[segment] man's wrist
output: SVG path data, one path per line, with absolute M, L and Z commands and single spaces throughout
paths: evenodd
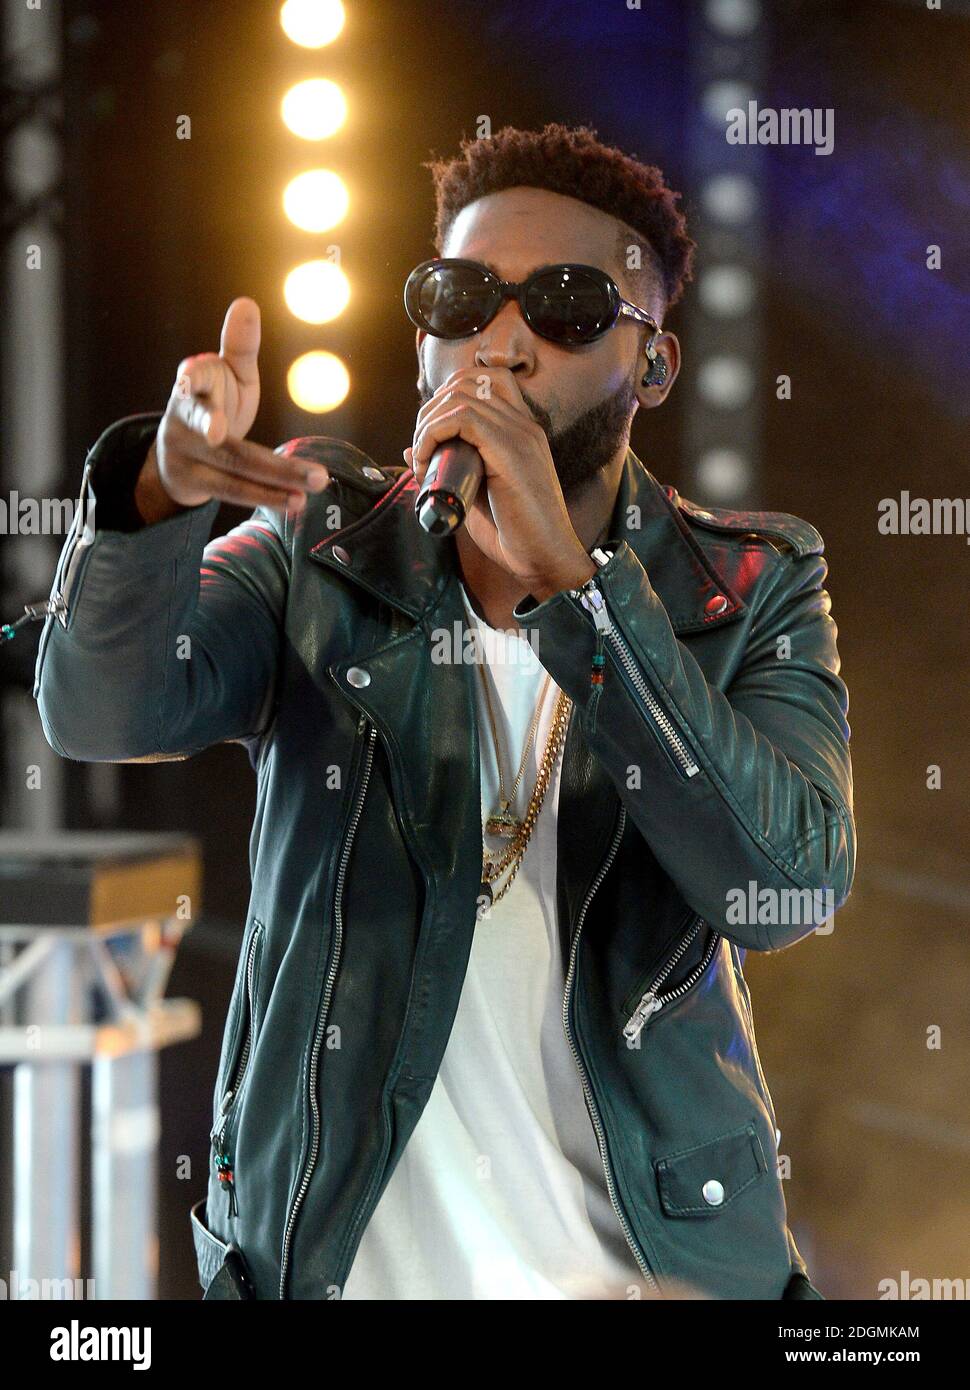
M 170 497 L 161 482 L 157 461 L 156 442 L 153 440 L 136 480 L 133 495 L 134 508 L 138 516 L 140 526 L 149 525 L 173 516 L 187 509 Z
M 597 573 L 598 565 L 586 552 L 583 552 L 555 575 L 546 578 L 533 586 L 531 593 L 540 604 L 563 590 L 579 588 Z

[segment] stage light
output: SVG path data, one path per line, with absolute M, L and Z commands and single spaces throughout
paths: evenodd
M 752 368 L 744 358 L 724 355 L 711 357 L 703 362 L 697 375 L 699 391 L 708 403 L 723 409 L 737 409 L 748 401 L 752 393 L 754 384 Z
M 724 173 L 710 178 L 702 185 L 701 196 L 705 211 L 713 220 L 727 224 L 736 225 L 751 218 L 758 209 L 758 194 L 756 186 L 751 179 L 743 175 Z
M 319 259 L 306 262 L 296 267 L 287 275 L 284 285 L 284 298 L 289 309 L 298 318 L 306 322 L 318 324 L 332 320 L 344 310 L 350 298 L 350 283 L 341 268 L 330 260 Z
M 748 83 L 730 79 L 724 79 L 709 83 L 704 90 L 701 98 L 704 111 L 707 117 L 716 124 L 725 124 L 728 111 L 738 108 L 746 111 L 748 102 L 756 97 L 755 89 Z
M 303 354 L 291 364 L 287 376 L 287 384 L 291 398 L 300 408 L 313 413 L 322 413 L 332 410 L 341 404 L 349 392 L 350 382 L 349 374 L 343 361 L 333 353 L 321 350 L 315 350 Z
M 284 122 L 292 133 L 306 140 L 321 140 L 334 134 L 343 124 L 346 118 L 346 100 L 340 87 L 333 81 L 321 78 L 302 81 L 293 86 L 284 96 L 281 109 Z
M 334 171 L 323 169 L 310 169 L 294 177 L 284 190 L 283 203 L 286 214 L 295 225 L 308 232 L 324 232 L 340 222 L 346 213 L 350 197 L 343 181 Z
M 745 37 L 757 27 L 761 17 L 760 5 L 757 0 L 708 0 L 706 7 L 706 17 L 710 25 L 724 34 L 733 37 Z
M 319 48 L 333 41 L 342 30 L 345 20 L 344 8 L 340 0 L 286 0 L 280 11 L 280 21 L 286 35 L 298 45 L 309 48 Z
M 711 315 L 727 318 L 739 316 L 750 311 L 755 297 L 755 279 L 748 269 L 739 265 L 722 265 L 712 267 L 702 273 L 698 282 L 699 299 L 704 310 Z
M 706 451 L 698 461 L 697 470 L 698 481 L 705 494 L 726 502 L 733 501 L 744 494 L 751 481 L 751 471 L 747 458 L 735 449 L 717 448 Z

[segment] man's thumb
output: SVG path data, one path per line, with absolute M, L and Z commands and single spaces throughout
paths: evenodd
M 227 362 L 239 380 L 245 384 L 258 381 L 257 360 L 261 334 L 261 318 L 258 304 L 251 298 L 239 297 L 230 304 L 223 325 L 220 342 L 220 354 Z

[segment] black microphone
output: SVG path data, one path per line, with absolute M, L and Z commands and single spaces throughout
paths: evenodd
M 441 537 L 451 534 L 465 521 L 484 476 L 484 464 L 481 454 L 475 447 L 458 436 L 440 443 L 432 454 L 424 481 L 415 501 L 415 513 L 421 526 L 432 536 Z

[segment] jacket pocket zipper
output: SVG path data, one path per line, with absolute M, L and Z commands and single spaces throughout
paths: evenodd
M 679 773 L 685 778 L 692 778 L 701 770 L 664 707 L 647 685 L 636 661 L 625 640 L 610 619 L 603 593 L 593 577 L 579 589 L 569 591 L 593 617 L 597 634 L 609 642 L 619 662 L 619 668 L 649 716 L 649 722 Z M 600 689 L 597 685 L 591 699 L 598 700 Z
M 342 902 L 345 875 L 371 772 L 377 733 L 376 725 L 371 723 L 368 731 L 364 770 L 340 856 L 334 898 L 334 916 L 333 945 L 330 964 L 327 973 L 312 1046 L 307 1090 L 312 1114 L 311 1146 L 298 1189 L 291 1206 L 284 1233 L 281 1260 L 279 1297 L 284 1300 L 292 1237 L 298 1213 L 306 1194 L 319 1152 L 321 1124 L 318 1094 L 318 1075 L 319 1055 L 340 960 L 343 933 Z M 361 713 L 358 723 L 358 733 L 363 733 L 367 725 L 366 715 Z
M 246 1023 L 242 1046 L 227 1089 L 222 1099 L 213 1129 L 210 1134 L 219 1181 L 229 1193 L 229 1216 L 237 1216 L 238 1212 L 232 1160 L 227 1150 L 226 1138 L 227 1130 L 249 1063 L 252 1045 L 255 1015 L 256 959 L 263 933 L 263 922 L 254 918 L 254 925 L 247 951 L 245 979 Z
M 635 1042 L 648 1019 L 665 1005 L 687 993 L 705 972 L 720 942 L 720 934 L 714 930 L 702 959 L 686 979 L 673 989 L 659 993 L 659 988 L 668 977 L 691 943 L 704 923 L 704 919 L 696 916 L 673 952 L 649 986 L 622 1031 L 628 1043 Z

